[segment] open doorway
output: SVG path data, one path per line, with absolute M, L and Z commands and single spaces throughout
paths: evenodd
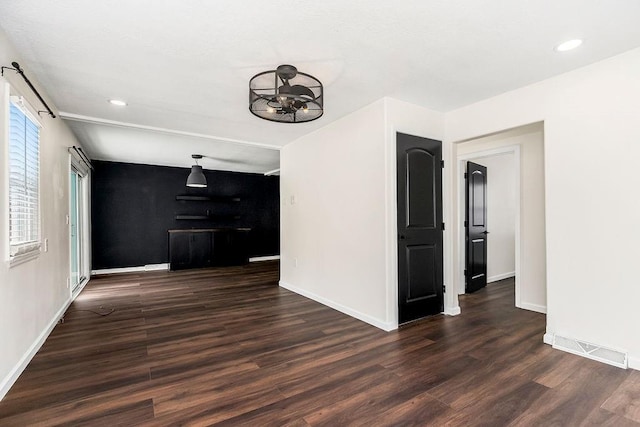
M 456 165 L 458 228 L 457 247 L 457 274 L 456 289 L 459 295 L 465 293 L 466 276 L 465 271 L 466 258 L 465 201 L 465 183 L 464 174 L 467 162 L 471 161 L 487 167 L 487 232 L 487 265 L 486 278 L 488 283 L 515 277 L 515 307 L 546 313 L 546 260 L 544 186 L 544 135 L 542 122 L 518 128 L 458 143 L 454 147 L 457 160 Z
M 516 277 L 516 220 L 519 216 L 519 207 L 517 201 L 519 197 L 519 168 L 515 158 L 519 159 L 519 147 L 506 147 L 498 152 L 494 150 L 488 153 L 470 154 L 474 157 L 461 156 L 460 164 L 463 175 L 461 182 L 465 187 L 464 207 L 466 215 L 463 238 L 465 247 L 464 254 L 464 288 L 458 289 L 459 294 L 474 292 L 490 283 Z

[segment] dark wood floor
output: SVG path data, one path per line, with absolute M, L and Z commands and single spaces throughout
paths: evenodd
M 92 280 L 0 405 L 0 426 L 65 425 L 247 425 L 330 426 L 353 425 L 381 426 L 390 425 L 554 425 L 561 426 L 600 425 L 621 426 L 640 425 L 640 372 L 622 370 L 551 349 L 542 343 L 545 321 L 543 315 L 513 308 L 513 281 L 495 283 L 473 295 L 461 296 L 462 315 L 454 317 L 436 316 L 387 333 L 278 287 L 278 264 L 270 262 L 235 268 L 101 277 Z

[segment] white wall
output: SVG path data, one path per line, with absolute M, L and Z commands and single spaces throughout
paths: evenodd
M 366 320 L 381 327 L 386 327 L 385 234 L 385 157 L 384 102 L 380 100 L 287 145 L 281 150 L 281 285 L 297 292 Z
M 393 100 L 382 99 L 285 146 L 281 152 L 281 285 L 287 288 L 333 307 L 384 329 L 391 329 L 397 326 L 397 297 L 393 297 L 397 291 L 397 271 L 392 264 L 396 256 L 395 191 L 395 131 L 441 139 L 443 130 L 442 116 L 419 107 Z
M 70 290 L 66 287 L 69 274 L 69 238 L 66 218 L 69 208 L 69 157 L 66 146 L 79 144 L 60 118 L 41 117 L 40 152 L 41 229 L 42 239 L 48 239 L 49 252 L 42 252 L 37 259 L 10 267 L 8 261 L 8 227 L 7 168 L 6 164 L 8 97 L 7 82 L 12 85 L 15 94 L 22 95 L 34 106 L 40 107 L 40 103 L 21 78 L 13 72 L 5 70 L 5 78 L 0 78 L 0 132 L 2 144 L 0 155 L 0 250 L 0 398 L 4 396 L 24 368 L 70 300 Z M 22 64 L 18 54 L 8 42 L 5 35 L 0 30 L 0 64 L 7 66 L 14 60 Z M 46 92 L 35 82 L 41 94 L 46 97 Z M 27 68 L 26 74 L 34 81 Z
M 520 218 L 519 222 L 520 248 L 520 273 L 517 279 L 516 306 L 540 312 L 547 312 L 546 271 L 545 207 L 544 152 L 544 133 L 541 123 L 527 126 L 454 145 L 457 155 L 464 155 L 503 148 L 517 146 L 520 151 Z M 489 171 L 488 182 L 493 182 Z M 460 242 L 462 238 L 458 238 L 455 242 Z M 489 234 L 490 240 L 494 234 Z
M 475 163 L 485 166 L 487 170 L 487 229 L 490 233 L 487 238 L 487 279 L 488 283 L 515 276 L 515 239 L 516 197 L 514 153 L 496 155 L 472 160 Z
M 447 141 L 460 141 L 544 120 L 547 268 L 547 335 L 558 334 L 628 351 L 631 365 L 640 369 L 640 342 L 636 329 L 640 322 L 640 286 L 636 269 L 640 231 L 637 221 L 640 204 L 637 162 L 640 156 L 640 48 L 556 77 L 448 113 L 445 118 Z

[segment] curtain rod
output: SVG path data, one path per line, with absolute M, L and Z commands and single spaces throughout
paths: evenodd
M 0 71 L 0 75 L 4 76 L 4 70 L 7 69 L 11 70 L 16 71 L 16 73 L 21 75 L 24 80 L 31 89 L 35 94 L 46 109 L 46 111 L 44 110 L 38 111 L 38 115 L 43 112 L 47 112 L 52 118 L 56 118 L 56 116 L 48 105 L 31 82 L 24 73 L 24 71 L 17 62 L 11 62 L 12 67 L 2 66 Z

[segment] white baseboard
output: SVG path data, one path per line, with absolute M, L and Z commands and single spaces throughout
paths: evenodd
M 96 270 L 91 270 L 91 275 L 100 275 L 111 274 L 126 273 L 139 272 L 154 271 L 169 270 L 169 263 L 163 263 L 161 264 L 151 264 L 143 266 L 133 267 L 116 268 Z
M 545 333 L 543 336 L 543 342 L 548 345 L 553 345 L 554 338 L 554 334 L 550 333 Z
M 145 272 L 146 271 L 156 271 L 169 270 L 169 263 L 164 263 L 160 264 L 154 264 L 146 265 L 143 267 Z
M 278 260 L 280 259 L 280 255 L 276 255 L 272 256 L 265 256 L 255 257 L 249 258 L 249 262 L 258 262 L 265 261 Z
M 488 277 L 487 279 L 487 283 L 490 283 L 509 278 L 514 277 L 516 276 L 515 271 L 513 272 L 503 273 Z
M 68 300 L 54 316 L 49 323 L 10 372 L 7 376 L 0 381 L 0 400 L 2 400 L 19 377 L 42 346 L 50 334 L 64 314 L 74 299 L 70 298 Z
M 131 267 L 117 268 L 94 270 L 91 271 L 91 275 L 104 275 L 108 274 L 131 273 L 140 272 L 169 270 L 169 263 L 163 263 L 161 264 L 151 264 L 143 266 Z M 255 257 L 249 259 L 249 262 L 256 262 L 272 260 L 280 260 L 280 255 L 271 256 Z
M 461 310 L 459 306 L 454 306 L 456 307 L 445 307 L 445 309 L 443 313 L 446 315 L 454 316 L 459 315 L 461 314 Z
M 320 303 L 348 315 L 376 327 L 385 331 L 389 331 L 397 329 L 398 325 L 391 322 L 385 322 L 365 314 L 323 297 L 297 287 L 280 280 L 279 285 L 284 288 L 290 291 Z
M 545 306 L 529 303 L 522 302 L 519 307 L 520 308 L 544 314 L 548 313 L 547 312 L 547 307 Z
M 640 357 L 636 357 L 629 355 L 628 360 L 628 366 L 630 369 L 639 370 L 640 370 Z

